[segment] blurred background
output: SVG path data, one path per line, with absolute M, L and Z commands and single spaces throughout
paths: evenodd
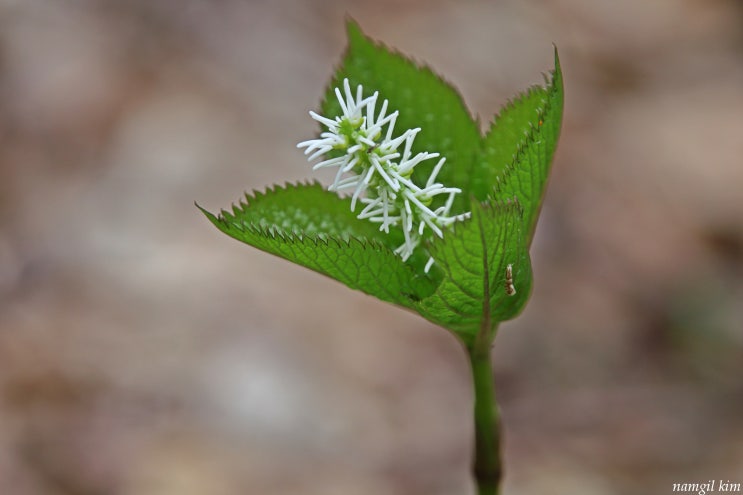
M 502 326 L 494 349 L 496 379 L 505 428 L 506 494 L 670 494 L 673 482 L 743 481 L 743 4 L 738 0 L 378 1 L 0 0 L 0 495 L 473 494 L 468 472 L 471 443 L 471 393 L 466 358 L 453 336 L 411 314 L 234 241 L 216 231 L 193 206 L 194 199 L 212 211 L 231 204 L 246 190 L 313 177 L 296 143 L 312 136 L 316 128 L 306 111 L 315 108 L 345 45 L 344 17 L 349 14 L 372 37 L 433 66 L 459 89 L 472 112 L 486 122 L 507 99 L 552 68 L 552 42 L 559 47 L 567 85 L 563 133 L 533 249 L 535 290 L 522 316 Z

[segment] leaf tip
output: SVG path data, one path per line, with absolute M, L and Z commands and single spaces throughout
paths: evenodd
M 561 94 L 563 90 L 563 77 L 561 67 L 560 59 L 557 46 L 553 42 L 554 54 L 554 68 L 552 72 L 551 88 L 549 89 L 556 88 Z
M 359 23 L 348 13 L 346 13 L 344 18 L 345 20 L 346 29 L 349 34 L 352 32 L 359 32 L 361 31 Z
M 348 14 L 346 14 L 346 29 L 349 46 L 360 40 L 368 39 L 361 28 L 360 24 L 352 17 Z
M 217 217 L 213 214 L 201 206 L 199 205 L 197 201 L 194 201 L 194 205 L 213 223 L 217 220 Z

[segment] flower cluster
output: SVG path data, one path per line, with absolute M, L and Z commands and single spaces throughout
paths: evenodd
M 355 211 L 359 202 L 364 206 L 357 217 L 381 224 L 379 229 L 389 234 L 390 227 L 400 227 L 406 240 L 394 251 L 407 261 L 428 229 L 443 238 L 443 228 L 454 222 L 468 217 L 469 213 L 451 216 L 450 211 L 456 194 L 461 192 L 459 188 L 446 187 L 435 180 L 446 159 L 437 153 L 421 152 L 413 155 L 411 150 L 419 128 L 407 130 L 397 137 L 393 137 L 395 123 L 399 112 L 395 111 L 388 114 L 388 101 L 384 100 L 377 114 L 378 92 L 364 99 L 362 85 L 358 86 L 354 96 L 347 78 L 343 83 L 344 93 L 337 87 L 335 93 L 343 114 L 332 119 L 310 112 L 311 117 L 327 128 L 318 138 L 302 142 L 296 146 L 304 148 L 310 162 L 327 153 L 332 156 L 314 165 L 313 170 L 328 167 L 338 167 L 335 179 L 329 189 L 336 191 L 352 189 L 351 210 Z M 423 187 L 413 182 L 412 176 L 414 168 L 422 162 L 440 157 Z M 440 195 L 448 195 L 443 205 L 432 210 L 433 199 Z M 429 270 L 434 260 L 430 257 L 424 271 Z

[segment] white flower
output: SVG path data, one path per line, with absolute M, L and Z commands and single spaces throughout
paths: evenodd
M 301 142 L 297 146 L 304 149 L 309 161 L 332 152 L 333 156 L 314 165 L 313 170 L 328 167 L 338 167 L 335 179 L 328 189 L 337 191 L 352 189 L 351 210 L 355 211 L 359 200 L 364 206 L 358 217 L 380 224 L 380 230 L 389 233 L 391 227 L 402 228 L 405 241 L 395 251 L 404 261 L 409 258 L 425 235 L 427 226 L 436 236 L 443 237 L 443 229 L 454 222 L 468 217 L 469 213 L 451 216 L 450 211 L 456 194 L 462 191 L 457 188 L 446 187 L 434 181 L 445 162 L 443 157 L 439 159 L 424 187 L 420 187 L 411 180 L 414 168 L 422 162 L 439 157 L 438 153 L 420 152 L 413 156 L 411 150 L 419 128 L 408 130 L 393 138 L 394 128 L 399 112 L 395 111 L 388 114 L 388 100 L 383 100 L 379 113 L 375 115 L 378 93 L 363 99 L 363 88 L 360 84 L 353 95 L 348 79 L 343 80 L 343 93 L 336 87 L 335 92 L 343 114 L 331 119 L 310 111 L 310 116 L 328 129 L 321 133 L 319 138 Z M 444 204 L 432 210 L 431 206 L 438 195 L 448 195 Z M 434 261 L 430 257 L 424 271 L 429 270 Z M 402 154 L 398 149 L 404 144 Z

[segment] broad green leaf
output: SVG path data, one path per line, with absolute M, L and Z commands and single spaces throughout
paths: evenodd
M 388 247 L 389 237 L 379 231 L 377 226 L 367 221 L 358 220 L 350 210 L 349 201 L 323 189 L 318 183 L 279 187 L 248 196 L 229 212 L 224 210 L 217 216 L 199 207 L 211 222 L 225 234 L 250 245 L 321 273 L 337 280 L 354 289 L 360 290 L 379 299 L 411 308 L 419 300 L 431 294 L 437 283 L 434 279 L 415 272 Z
M 342 86 L 343 79 L 348 78 L 353 90 L 360 84 L 364 87 L 364 97 L 379 91 L 378 110 L 384 98 L 389 101 L 390 111 L 400 111 L 395 128 L 395 137 L 408 129 L 421 128 L 415 140 L 413 152 L 438 152 L 448 160 L 438 176 L 438 181 L 450 187 L 459 187 L 464 190 L 457 198 L 452 210 L 454 214 L 466 211 L 469 194 L 467 190 L 471 165 L 479 149 L 481 136 L 478 125 L 472 118 L 458 92 L 449 84 L 427 67 L 422 66 L 380 44 L 375 43 L 364 35 L 356 23 L 349 21 L 347 26 L 349 42 L 346 54 L 327 91 L 321 109 L 322 114 L 331 118 L 341 114 L 341 110 L 333 89 Z M 436 161 L 430 160 L 416 167 L 414 179 L 419 184 L 425 183 Z
M 481 201 L 493 193 L 494 186 L 508 166 L 512 165 L 517 156 L 519 150 L 529 139 L 531 129 L 539 125 L 540 114 L 543 110 L 547 100 L 547 89 L 537 86 L 532 86 L 527 92 L 519 94 L 516 98 L 506 104 L 494 118 L 487 133 L 482 142 L 481 159 L 474 162 L 470 177 L 471 183 L 470 190 L 473 196 Z
M 521 310 L 529 297 L 532 280 L 531 265 L 522 230 L 522 209 L 516 202 L 506 203 L 478 202 L 473 200 L 471 206 L 472 216 L 448 231 L 443 239 L 434 239 L 429 248 L 438 268 L 444 272 L 444 279 L 433 294 L 417 303 L 417 311 L 426 318 L 452 331 L 460 337 L 466 345 L 472 346 L 479 335 L 490 341 L 499 322 L 515 317 Z M 508 296 L 506 289 L 506 268 L 512 264 L 513 283 L 516 293 Z
M 547 88 L 534 88 L 510 104 L 494 122 L 484 141 L 482 166 L 472 174 L 478 178 L 474 189 L 481 193 L 489 183 L 495 185 L 494 198 L 503 201 L 516 198 L 524 208 L 525 233 L 530 244 L 533 236 L 541 206 L 561 126 L 563 109 L 563 87 L 561 70 L 558 56 L 555 50 L 555 68 Z

